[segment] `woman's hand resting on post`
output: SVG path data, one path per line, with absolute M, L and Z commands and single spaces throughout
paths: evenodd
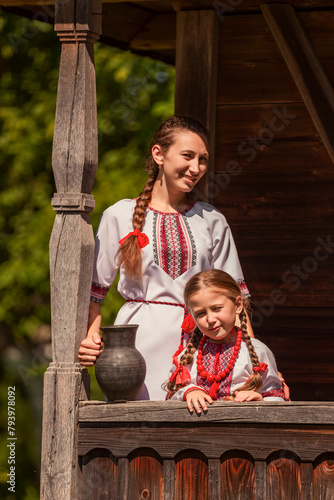
M 94 366 L 98 356 L 100 355 L 103 349 L 102 346 L 102 341 L 100 336 L 98 333 L 94 333 L 91 337 L 88 337 L 82 341 L 79 350 L 78 358 L 80 362 L 80 364 L 87 367 Z
M 91 301 L 89 306 L 88 329 L 87 336 L 81 343 L 78 353 L 78 358 L 81 365 L 87 367 L 94 366 L 98 356 L 100 355 L 103 349 L 102 341 L 99 333 L 98 332 L 101 325 L 101 308 L 100 304 L 95 302 Z

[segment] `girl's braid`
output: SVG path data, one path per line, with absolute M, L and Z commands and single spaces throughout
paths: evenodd
M 185 352 L 180 359 L 180 365 L 184 366 L 191 363 L 193 360 L 193 356 L 197 349 L 201 339 L 203 335 L 197 327 L 196 327 L 191 338 L 186 347 Z M 162 386 L 168 393 L 168 399 L 176 392 L 184 386 L 175 383 L 175 380 L 169 381 Z
M 240 324 L 243 336 L 243 338 L 246 342 L 251 359 L 253 367 L 255 366 L 259 366 L 259 362 L 258 357 L 254 348 L 252 344 L 251 339 L 247 331 L 247 318 L 244 308 L 239 315 L 240 320 Z M 260 389 L 262 385 L 262 378 L 259 372 L 254 372 L 243 386 L 237 389 L 238 391 L 255 390 Z
M 185 353 L 184 353 L 180 359 L 180 364 L 182 365 L 186 365 L 192 363 L 194 354 L 198 348 L 200 341 L 203 336 L 200 330 L 196 327 L 191 338 L 186 347 Z

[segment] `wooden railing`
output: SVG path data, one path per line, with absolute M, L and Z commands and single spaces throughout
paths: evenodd
M 81 477 L 79 481 L 82 488 L 77 498 L 85 499 L 134 500 L 138 499 L 169 500 L 267 499 L 306 500 L 334 499 L 334 403 L 289 402 L 285 403 L 263 402 L 240 403 L 228 402 L 215 402 L 204 415 L 189 414 L 184 402 L 130 402 L 123 404 L 115 404 L 93 401 L 80 402 L 78 436 L 78 451 Z

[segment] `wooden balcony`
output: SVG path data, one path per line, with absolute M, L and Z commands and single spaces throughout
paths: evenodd
M 249 403 L 215 402 L 206 414 L 189 414 L 184 402 L 130 402 L 123 404 L 113 404 L 96 401 L 80 402 L 78 432 L 78 450 L 80 469 L 81 498 L 134 500 L 138 499 L 189 500 L 247 499 L 328 500 L 334 498 L 334 403 L 292 402 L 253 402 Z

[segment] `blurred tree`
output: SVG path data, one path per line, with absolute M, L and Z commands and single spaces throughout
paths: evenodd
M 54 219 L 50 201 L 54 188 L 51 161 L 52 142 L 60 50 L 60 45 L 51 25 L 21 18 L 2 12 L 0 18 L 1 85 L 0 102 L 0 123 L 1 127 L 0 146 L 0 326 L 1 374 L 0 393 L 2 407 L 7 408 L 7 386 L 16 386 L 16 494 L 8 492 L 8 447 L 0 447 L 0 497 L 6 499 L 34 500 L 39 498 L 39 464 L 42 398 L 42 377 L 50 358 L 50 325 L 48 245 Z M 92 215 L 93 227 L 95 231 L 102 211 L 119 199 L 135 197 L 146 180 L 143 167 L 152 134 L 161 122 L 173 112 L 174 68 L 148 58 L 143 58 L 98 44 L 95 51 L 99 134 L 99 165 L 93 192 L 96 202 L 96 208 Z M 112 323 L 123 300 L 117 295 L 115 285 L 109 293 L 103 307 L 104 324 Z M 7 412 L 1 412 L 2 445 L 7 441 Z M 102 396 L 97 386 L 93 383 L 93 398 Z

